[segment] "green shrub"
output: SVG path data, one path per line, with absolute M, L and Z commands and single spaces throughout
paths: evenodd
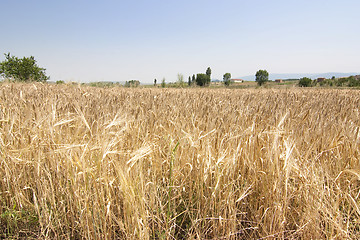
M 301 87 L 310 87 L 312 84 L 312 80 L 310 78 L 304 77 L 300 79 L 298 85 Z

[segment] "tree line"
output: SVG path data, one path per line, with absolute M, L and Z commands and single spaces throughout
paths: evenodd
M 210 67 L 208 67 L 205 73 L 192 74 L 194 75 L 188 77 L 188 81 L 187 85 L 190 86 L 198 86 L 202 87 L 209 86 L 211 81 L 211 72 L 212 72 Z M 259 70 L 255 75 L 255 81 L 259 84 L 257 85 L 261 86 L 268 81 L 269 73 L 265 70 Z M 233 82 L 231 78 L 231 73 L 225 73 L 223 76 L 223 84 L 226 86 L 230 86 Z M 178 79 L 176 85 L 176 86 L 181 87 L 185 86 L 184 79 L 183 81 L 184 78 L 182 74 L 178 74 Z M 166 82 L 165 84 L 165 79 L 163 79 L 161 86 L 165 88 Z M 154 79 L 154 86 L 158 85 L 157 84 L 157 79 Z
M 298 86 L 303 87 L 314 87 L 318 85 L 322 87 L 360 87 L 360 77 L 358 74 L 357 76 L 353 76 L 337 78 L 334 75 L 332 78 L 326 79 L 321 79 L 323 78 L 313 80 L 309 78 L 305 77 L 300 79 L 298 85 Z
M 0 62 L 0 76 L 14 81 L 25 82 L 35 81 L 38 82 L 46 82 L 49 78 L 45 72 L 46 69 L 38 66 L 37 62 L 33 56 L 20 58 L 13 56 L 9 53 L 6 53 L 4 61 Z M 344 78 L 337 78 L 333 77 L 329 79 L 313 80 L 306 77 L 299 79 L 298 86 L 303 87 L 312 87 L 318 85 L 322 86 L 351 87 L 360 87 L 360 76 L 352 76 Z M 204 73 L 198 73 L 188 77 L 187 86 L 196 86 L 205 87 L 210 85 L 212 71 L 209 66 Z M 255 80 L 260 87 L 269 81 L 269 74 L 267 70 L 258 70 L 255 75 Z M 232 85 L 231 73 L 225 73 L 223 76 L 223 85 L 228 86 Z M 125 87 L 136 87 L 140 85 L 139 80 L 131 80 L 125 82 Z M 184 81 L 184 77 L 182 74 L 178 74 L 178 80 L 176 86 L 183 87 L 187 85 Z M 165 78 L 162 78 L 161 87 L 166 87 Z M 154 86 L 157 86 L 157 80 L 154 78 Z

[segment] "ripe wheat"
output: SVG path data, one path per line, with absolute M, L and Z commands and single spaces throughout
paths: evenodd
M 107 89 L 64 85 L 3 83 L 0 87 L 0 191 L 1 237 L 19 237 L 57 239 L 292 239 L 359 239 L 360 170 L 359 158 L 360 92 L 352 90 L 288 89 L 279 90 L 265 89 L 232 90 L 224 89 L 135 89 L 113 88 Z

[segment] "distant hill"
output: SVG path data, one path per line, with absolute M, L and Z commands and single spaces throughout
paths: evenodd
M 222 80 L 216 79 L 212 79 L 211 82 L 222 82 Z
M 359 75 L 360 73 L 354 73 L 356 72 L 350 73 L 328 72 L 330 73 L 328 73 L 280 73 L 281 74 L 275 73 L 269 73 L 269 78 L 270 80 L 281 79 L 298 79 L 303 77 L 307 77 L 313 79 L 324 77 L 325 78 L 330 78 L 333 76 L 337 77 L 335 78 L 342 77 L 346 77 L 354 75 Z M 238 78 L 243 79 L 246 81 L 255 81 L 255 75 L 247 75 L 249 76 L 244 76 Z

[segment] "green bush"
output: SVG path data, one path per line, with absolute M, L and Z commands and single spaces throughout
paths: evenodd
M 298 85 L 301 87 L 310 87 L 312 84 L 312 80 L 310 78 L 304 77 L 300 79 Z

